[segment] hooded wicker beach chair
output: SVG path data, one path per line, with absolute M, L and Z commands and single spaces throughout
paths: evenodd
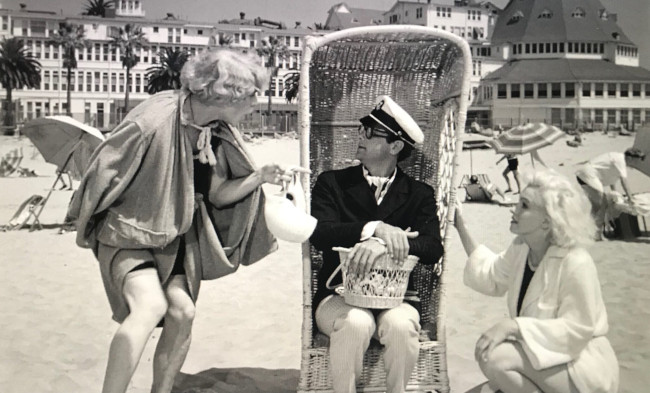
M 301 166 L 310 168 L 312 173 L 301 178 L 309 201 L 311 188 L 320 172 L 343 168 L 352 164 L 357 148 L 359 119 L 368 113 L 378 95 L 389 95 L 415 119 L 425 134 L 425 140 L 408 159 L 398 164 L 406 173 L 432 186 L 436 192 L 441 231 L 445 244 L 450 236 L 449 225 L 453 217 L 453 203 L 455 199 L 454 174 L 458 135 L 464 127 L 468 102 L 471 61 L 468 44 L 459 37 L 440 30 L 417 26 L 376 26 L 344 30 L 321 36 L 310 36 L 305 39 L 299 93 L 299 116 L 301 136 Z M 446 363 L 444 289 L 445 256 L 430 265 L 418 264 L 411 277 L 419 293 L 422 330 L 418 363 L 409 381 L 408 391 L 429 392 L 449 392 L 449 387 Z M 312 298 L 315 292 L 316 278 L 323 259 L 307 241 L 303 246 L 303 299 L 302 360 L 298 392 L 332 392 L 328 346 L 312 320 Z M 358 392 L 384 392 L 386 379 L 381 345 L 373 341 L 365 356 L 363 372 L 357 387 Z

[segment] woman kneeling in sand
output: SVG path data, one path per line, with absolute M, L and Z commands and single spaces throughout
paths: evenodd
M 216 278 L 234 272 L 240 264 L 248 264 L 258 261 L 277 247 L 275 240 L 267 230 L 261 210 L 264 201 L 260 186 L 266 182 L 277 184 L 291 179 L 291 173 L 286 173 L 273 163 L 256 169 L 243 146 L 242 138 L 233 126 L 252 110 L 256 93 L 266 87 L 269 75 L 258 56 L 224 49 L 196 55 L 186 63 L 181 74 L 182 90 L 158 93 L 133 109 L 96 151 L 71 205 L 69 215 L 78 218 L 77 243 L 82 247 L 92 248 L 98 261 L 114 319 L 121 323 L 112 341 L 103 389 L 104 393 L 124 393 L 152 331 L 161 322 L 163 327 L 153 361 L 153 393 L 169 393 L 188 351 L 200 280 Z
M 533 173 L 520 195 L 520 200 L 512 214 L 510 231 L 517 236 L 505 252 L 496 254 L 483 245 L 478 245 L 467 230 L 462 213 L 456 210 L 455 224 L 464 248 L 469 256 L 464 273 L 464 284 L 482 293 L 492 296 L 502 296 L 507 293 L 507 301 L 510 317 L 497 324 L 481 335 L 475 347 L 475 357 L 489 382 L 472 391 L 480 392 L 499 391 L 506 393 L 538 392 L 573 393 L 617 392 L 619 372 L 616 356 L 607 338 L 608 324 L 596 268 L 590 255 L 583 247 L 593 241 L 596 229 L 594 222 L 590 215 L 589 204 L 581 191 L 569 181 L 555 172 L 539 171 Z

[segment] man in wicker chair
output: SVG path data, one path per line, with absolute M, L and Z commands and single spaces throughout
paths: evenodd
M 319 221 L 310 239 L 313 245 L 323 253 L 323 264 L 318 277 L 318 288 L 314 298 L 315 320 L 319 331 L 330 337 L 330 355 L 334 389 L 336 393 L 355 392 L 356 380 L 360 377 L 364 355 L 373 337 L 385 346 L 384 359 L 386 367 L 388 393 L 403 392 L 417 361 L 419 350 L 420 317 L 416 308 L 406 302 L 390 309 L 369 309 L 348 305 L 342 296 L 327 288 L 326 282 L 341 262 L 347 269 L 347 274 L 368 275 L 377 259 L 387 254 L 398 264 L 403 263 L 408 255 L 419 256 L 419 263 L 436 263 L 443 253 L 434 191 L 430 186 L 412 179 L 398 167 L 397 163 L 409 157 L 416 143 L 423 143 L 423 133 L 411 116 L 388 96 L 379 96 L 375 107 L 368 116 L 362 117 L 356 156 L 361 165 L 325 172 L 318 177 L 312 192 L 311 214 Z M 331 249 L 336 246 L 352 248 L 345 259 L 340 262 L 339 255 Z M 332 282 L 342 282 L 340 272 Z

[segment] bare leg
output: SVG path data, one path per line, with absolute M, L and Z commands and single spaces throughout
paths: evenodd
M 508 176 L 508 174 L 510 171 L 510 170 L 507 166 L 506 168 L 502 174 L 505 179 L 507 186 L 506 192 L 512 191 L 511 186 L 510 180 Z
M 551 367 L 541 370 L 535 370 L 527 357 L 520 344 L 516 342 L 504 342 L 493 349 L 486 363 L 480 360 L 479 365 L 482 371 L 488 378 L 492 387 L 497 387 L 504 393 L 528 393 L 545 392 L 568 393 L 579 393 L 570 378 L 566 364 Z
M 171 392 L 175 378 L 179 372 L 185 360 L 191 341 L 191 330 L 195 312 L 195 306 L 189 294 L 185 275 L 176 275 L 171 277 L 169 284 L 165 287 L 165 292 L 169 305 L 165 318 L 163 330 L 155 352 L 153 364 L 154 368 L 153 378 L 152 393 L 167 393 Z
M 155 269 L 150 268 L 130 273 L 125 277 L 123 292 L 130 310 L 130 314 L 119 327 L 114 336 L 111 344 L 102 393 L 124 393 L 126 390 L 139 361 L 146 343 L 152 331 L 164 315 L 167 308 L 167 303 Z
M 517 185 L 517 192 L 520 193 L 521 191 L 520 182 L 517 169 L 516 171 L 515 169 L 513 172 L 512 170 L 513 176 Z

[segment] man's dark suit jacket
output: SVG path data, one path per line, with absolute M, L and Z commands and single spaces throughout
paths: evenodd
M 378 220 L 394 226 L 419 232 L 419 237 L 409 240 L 409 254 L 419 257 L 419 263 L 429 264 L 437 262 L 443 253 L 434 190 L 429 186 L 411 178 L 398 168 L 396 176 L 380 205 L 377 205 L 374 194 L 364 176 L 362 165 L 338 170 L 324 172 L 317 179 L 312 191 L 311 206 L 311 214 L 319 221 L 310 239 L 315 248 L 323 252 L 323 265 L 318 276 L 318 288 L 313 301 L 313 311 L 320 301 L 334 292 L 326 288 L 326 281 L 339 264 L 338 252 L 331 251 L 333 246 L 352 247 L 360 241 L 362 229 L 369 222 Z M 342 278 L 339 272 L 337 277 L 332 281 L 332 285 L 341 283 Z

